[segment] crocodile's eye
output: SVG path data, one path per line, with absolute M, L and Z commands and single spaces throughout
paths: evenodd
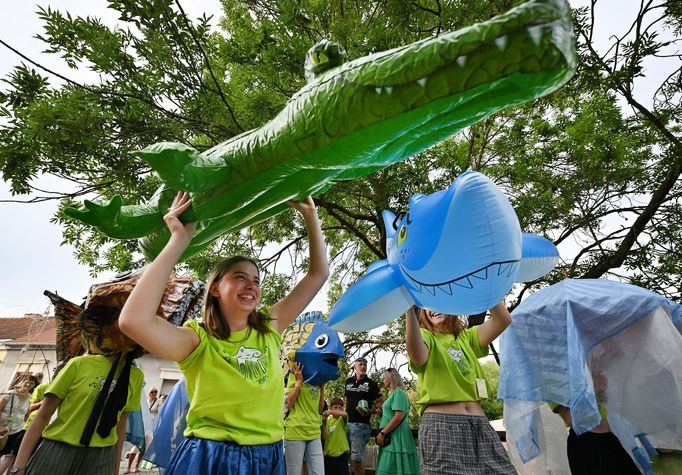
M 407 226 L 403 225 L 399 228 L 398 233 L 398 238 L 397 243 L 399 247 L 406 241 L 408 234 L 408 230 Z
M 321 334 L 316 338 L 315 343 L 315 347 L 319 349 L 323 348 L 328 344 L 329 340 L 329 338 L 327 334 Z
M 330 61 L 328 57 L 324 52 L 320 51 L 317 51 L 312 54 L 312 59 L 315 66 L 323 65 L 324 64 Z

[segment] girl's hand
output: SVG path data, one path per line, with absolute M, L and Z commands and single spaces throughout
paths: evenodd
M 196 229 L 196 225 L 194 222 L 182 223 L 179 218 L 182 213 L 188 209 L 192 204 L 190 196 L 188 192 L 178 192 L 166 214 L 163 219 L 171 233 L 172 236 L 176 236 L 190 242 Z
M 302 372 L 303 366 L 299 363 L 295 363 L 293 370 L 292 368 L 297 383 L 302 383 L 303 381 L 303 377 Z
M 288 204 L 294 209 L 303 215 L 308 215 L 312 213 L 316 212 L 316 207 L 314 202 L 311 196 L 307 196 L 305 200 L 299 202 L 289 201 Z

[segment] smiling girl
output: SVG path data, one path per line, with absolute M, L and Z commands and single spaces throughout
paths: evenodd
M 282 331 L 303 311 L 325 282 L 329 273 L 324 242 L 314 203 L 310 197 L 299 203 L 290 203 L 303 217 L 309 238 L 310 266 L 307 274 L 287 296 L 268 309 L 260 308 L 260 273 L 255 261 L 239 255 L 225 260 L 208 275 L 204 322 L 189 321 L 182 327 L 177 327 L 156 316 L 164 287 L 174 266 L 190 242 L 195 231 L 194 223 L 182 223 L 178 217 L 192 205 L 189 195 L 181 192 L 177 195 L 164 219 L 171 233 L 171 238 L 164 249 L 146 270 L 124 306 L 119 321 L 122 330 L 151 353 L 177 362 L 185 377 L 190 404 L 184 441 L 174 453 L 167 474 L 284 474 L 282 446 L 283 428 L 282 413 L 284 390 L 279 359 Z
M 420 395 L 417 406 L 422 417 L 419 429 L 420 470 L 422 475 L 437 474 L 474 474 L 487 475 L 516 473 L 506 452 L 484 413 L 479 401 L 488 397 L 485 376 L 477 359 L 488 354 L 488 345 L 511 324 L 511 316 L 503 304 L 499 303 L 490 310 L 491 318 L 477 327 L 469 328 L 458 317 L 420 309 L 419 318 L 412 308 L 406 314 L 406 338 L 410 367 L 418 376 Z

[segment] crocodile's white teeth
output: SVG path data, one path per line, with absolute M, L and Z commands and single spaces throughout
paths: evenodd
M 376 86 L 375 91 L 377 95 L 381 95 L 383 91 L 383 88 L 379 87 L 377 87 Z
M 461 55 L 463 56 L 459 56 L 456 60 L 456 62 L 460 67 L 464 67 L 466 63 L 467 59 L 467 56 L 465 55 Z
M 543 32 L 543 28 L 545 28 L 541 25 L 537 25 L 539 26 L 532 26 L 527 28 L 528 33 L 531 39 L 535 46 L 539 46 L 540 43 L 542 38 Z
M 566 30 L 558 23 L 554 23 L 551 27 L 552 31 L 552 36 L 555 42 L 556 43 L 560 44 L 566 34 Z
M 509 36 L 505 35 L 495 39 L 494 41 L 497 47 L 500 51 L 504 51 L 506 49 L 508 42 L 508 37 Z
M 393 90 L 393 87 L 391 86 L 386 86 L 388 87 L 384 87 L 384 89 L 387 94 L 391 94 Z
M 427 78 L 425 77 L 418 80 L 417 79 L 417 83 L 422 87 L 425 87 L 427 80 Z

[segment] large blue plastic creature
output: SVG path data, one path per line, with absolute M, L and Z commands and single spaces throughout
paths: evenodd
M 306 312 L 291 323 L 282 334 L 281 357 L 284 371 L 286 374 L 294 363 L 300 363 L 303 367 L 303 377 L 305 383 L 317 386 L 339 378 L 338 359 L 344 356 L 343 346 L 337 333 L 331 329 L 319 311 Z
M 486 311 L 502 299 L 514 282 L 535 280 L 550 271 L 559 259 L 557 248 L 546 239 L 538 236 L 521 233 L 517 217 L 507 198 L 491 180 L 477 172 L 469 171 L 459 176 L 450 187 L 427 196 L 419 194 L 410 197 L 408 211 L 397 216 L 389 211 L 383 211 L 387 240 L 387 259 L 373 263 L 362 278 L 343 294 L 331 311 L 329 322 L 333 329 L 344 332 L 365 331 L 380 326 L 402 314 L 413 305 L 448 314 L 476 314 Z
M 501 370 L 498 397 L 505 402 L 504 416 L 510 452 L 520 473 L 566 473 L 566 432 L 559 418 L 548 410 L 546 402 L 557 403 L 570 408 L 573 428 L 578 435 L 600 424 L 599 404 L 606 408 L 608 422 L 612 431 L 644 472 L 652 474 L 650 457 L 656 454 L 654 447 L 682 450 L 682 310 L 682 306 L 655 293 L 629 284 L 604 280 L 564 280 L 531 296 L 512 312 L 513 323 L 501 337 Z

